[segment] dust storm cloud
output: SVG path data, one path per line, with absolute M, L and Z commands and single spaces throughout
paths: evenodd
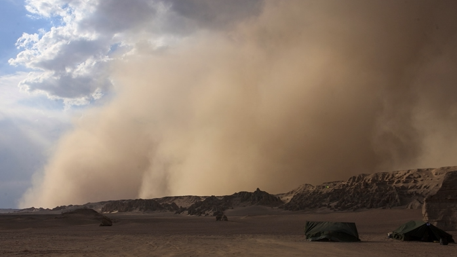
M 74 129 L 61 139 L 43 174 L 23 197 L 21 206 L 54 206 L 112 199 L 145 198 L 184 194 L 207 195 L 229 194 L 241 190 L 253 190 L 257 187 L 272 193 L 284 192 L 302 184 L 344 179 L 356 174 L 407 168 L 454 165 L 457 152 L 457 106 L 455 101 L 457 76 L 457 20 L 452 12 L 457 6 L 454 1 L 266 1 L 258 13 L 228 26 L 202 28 L 183 38 L 179 43 L 158 52 L 143 48 L 117 62 L 111 70 L 117 94 L 112 101 L 101 107 L 90 109 L 74 121 Z M 200 26 L 206 19 L 198 19 Z

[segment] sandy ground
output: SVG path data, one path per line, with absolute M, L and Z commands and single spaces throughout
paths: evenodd
M 66 219 L 58 218 L 57 214 L 0 214 L 0 256 L 340 256 L 457 256 L 457 244 L 441 245 L 437 243 L 405 242 L 386 239 L 387 232 L 394 230 L 401 224 L 412 219 L 422 219 L 420 210 L 395 209 L 389 210 L 373 210 L 338 213 L 325 213 L 288 212 L 264 207 L 250 207 L 227 211 L 229 222 L 216 222 L 214 217 L 195 217 L 165 213 L 143 214 L 108 214 L 116 223 L 111 227 L 100 227 L 98 222 L 88 219 L 78 217 Z M 306 220 L 325 221 L 341 221 L 356 222 L 362 243 L 310 242 L 306 241 L 303 232 L 304 224 Z M 452 236 L 457 239 L 457 231 L 451 231 Z

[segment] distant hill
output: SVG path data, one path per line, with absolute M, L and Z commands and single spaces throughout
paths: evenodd
M 9 213 L 14 212 L 20 210 L 18 209 L 0 209 L 0 213 Z
M 18 212 L 35 212 L 46 211 L 61 212 L 81 208 L 90 208 L 103 213 L 132 212 L 173 212 L 177 214 L 183 214 L 203 216 L 215 215 L 229 209 L 256 205 L 280 208 L 291 211 L 312 210 L 323 208 L 336 211 L 378 208 L 387 208 L 400 207 L 414 209 L 422 208 L 425 199 L 436 194 L 440 189 L 445 179 L 453 176 L 445 176 L 446 174 L 457 173 L 457 166 L 449 167 L 421 169 L 416 169 L 368 174 L 362 174 L 351 177 L 346 181 L 327 182 L 316 186 L 305 184 L 286 193 L 274 195 L 258 189 L 253 192 L 244 191 L 224 196 L 176 196 L 148 199 L 115 200 L 79 205 L 60 206 L 53 209 L 31 208 L 20 210 Z M 441 189 L 440 194 L 445 194 Z
M 285 203 L 278 197 L 277 197 L 259 189 L 253 192 L 245 192 L 245 191 L 226 196 L 212 196 L 208 197 L 188 196 L 167 197 L 155 199 L 146 199 L 108 201 L 101 209 L 101 213 L 134 212 L 171 211 L 180 214 L 185 214 L 201 216 L 215 215 L 218 213 L 222 213 L 226 210 L 244 206 L 260 205 L 273 207 L 277 207 Z

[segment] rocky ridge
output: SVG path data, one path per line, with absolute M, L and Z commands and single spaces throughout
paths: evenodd
M 104 213 L 128 212 L 143 212 L 164 211 L 176 211 L 180 209 L 174 202 L 170 203 L 163 203 L 161 204 L 157 201 L 153 199 L 136 199 L 134 200 L 123 200 L 109 201 L 102 207 L 101 212 Z
M 278 197 L 268 193 L 257 188 L 254 192 L 241 191 L 231 195 L 221 196 L 178 196 L 149 199 L 141 199 L 119 200 L 106 201 L 94 203 L 89 203 L 82 205 L 77 205 L 59 206 L 52 209 L 34 208 L 28 208 L 19 211 L 24 212 L 34 211 L 67 212 L 75 209 L 88 208 L 93 209 L 101 213 L 146 212 L 173 212 L 177 214 L 184 214 L 202 216 L 206 216 L 210 215 L 215 216 L 224 212 L 225 210 L 240 207 L 256 205 L 260 205 L 272 207 L 278 207 L 285 203 Z
M 203 200 L 207 198 L 203 196 L 194 196 L 191 195 L 187 196 L 171 196 L 159 198 L 154 198 L 158 203 L 163 204 L 170 204 L 174 203 L 178 206 L 186 208 L 197 202 L 203 201 Z
M 148 199 L 118 200 L 89 203 L 82 205 L 59 206 L 53 209 L 31 208 L 19 210 L 19 212 L 65 212 L 79 208 L 90 208 L 102 213 L 133 212 L 171 212 L 182 214 L 205 216 L 212 215 L 217 216 L 229 209 L 257 205 L 279 208 L 292 211 L 311 210 L 322 208 L 338 211 L 377 208 L 388 208 L 399 207 L 415 209 L 421 209 L 425 199 L 429 207 L 425 212 L 429 220 L 442 221 L 444 216 L 453 214 L 439 212 L 431 210 L 438 208 L 444 209 L 443 204 L 453 204 L 457 206 L 454 199 L 447 199 L 449 195 L 457 194 L 456 182 L 450 174 L 457 174 L 457 167 L 444 167 L 442 168 L 417 169 L 389 172 L 384 172 L 369 174 L 362 174 L 351 177 L 346 181 L 339 181 L 327 182 L 316 186 L 305 184 L 286 193 L 273 195 L 259 189 L 252 192 L 243 191 L 223 196 L 177 196 Z
M 175 212 L 177 214 L 184 214 L 202 216 L 215 216 L 221 214 L 226 210 L 244 206 L 260 205 L 274 207 L 278 207 L 284 203 L 276 196 L 270 194 L 257 188 L 257 190 L 253 192 L 248 192 L 242 191 L 231 195 L 215 197 L 217 196 L 203 197 L 195 196 L 173 197 L 167 197 L 156 199 L 150 199 L 120 200 L 107 202 L 101 209 L 101 213 L 134 212 L 144 212 L 167 211 Z M 184 203 L 185 205 L 178 206 L 176 202 Z
M 193 204 L 187 208 L 183 208 L 177 213 L 182 213 L 187 212 L 187 214 L 192 215 L 204 216 L 213 215 L 215 216 L 222 213 L 228 209 L 232 209 L 236 207 L 242 207 L 255 205 L 259 205 L 273 207 L 277 207 L 283 204 L 283 201 L 278 197 L 270 194 L 257 188 L 255 192 L 248 192 L 244 191 L 236 193 L 232 195 L 224 196 L 220 197 L 212 196 L 205 199 L 203 201 L 197 202 Z
M 388 208 L 404 206 L 408 208 L 416 209 L 421 208 L 425 198 L 435 194 L 440 189 L 446 174 L 451 171 L 457 171 L 457 167 L 445 167 L 434 169 L 419 169 L 377 173 L 369 174 L 361 174 L 350 178 L 346 181 L 327 182 L 317 186 L 305 185 L 280 196 L 285 200 L 290 199 L 282 208 L 293 211 L 323 208 L 328 208 L 332 210 L 353 210 L 365 208 Z

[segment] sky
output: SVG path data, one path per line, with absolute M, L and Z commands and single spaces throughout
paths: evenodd
M 16 46 L 16 41 L 25 33 L 36 33 L 41 29 L 49 29 L 54 21 L 50 20 L 31 18 L 25 7 L 24 1 L 14 1 L 0 0 L 0 33 L 2 40 L 0 40 L 0 173 L 0 208 L 16 208 L 19 200 L 26 189 L 32 185 L 32 176 L 43 167 L 51 151 L 52 147 L 62 132 L 70 128 L 70 118 L 67 113 L 62 112 L 63 104 L 42 95 L 32 95 L 20 90 L 18 84 L 27 77 L 28 68 L 11 66 L 8 62 L 11 58 L 15 58 L 20 51 Z
M 113 199 L 150 198 L 171 195 L 219 195 L 258 188 L 273 193 L 285 192 L 305 183 L 315 184 L 333 180 L 343 180 L 360 173 L 456 165 L 457 143 L 457 104 L 455 100 L 457 76 L 457 19 L 453 13 L 457 4 L 446 0 L 396 1 L 333 0 L 315 1 L 231 0 L 155 0 L 0 0 L 0 200 L 0 208 L 51 207 Z

